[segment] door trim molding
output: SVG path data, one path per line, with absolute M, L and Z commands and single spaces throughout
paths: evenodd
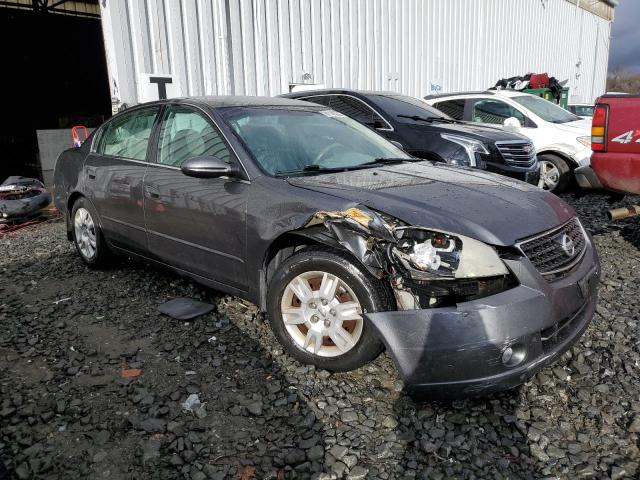
M 245 263 L 245 260 L 230 254 L 213 249 L 197 244 L 168 235 L 152 230 L 147 229 L 147 234 L 154 235 L 179 243 L 192 247 L 227 258 L 231 259 L 243 264 Z

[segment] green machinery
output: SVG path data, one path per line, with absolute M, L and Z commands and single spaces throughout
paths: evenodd
M 523 93 L 527 93 L 535 95 L 557 104 L 562 107 L 566 109 L 568 105 L 569 93 L 569 87 L 563 87 L 561 93 L 560 100 L 561 101 L 557 102 L 550 88 L 525 89 L 521 90 Z

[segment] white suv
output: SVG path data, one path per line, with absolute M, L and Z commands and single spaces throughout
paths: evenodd
M 541 169 L 539 186 L 557 193 L 565 189 L 570 182 L 576 168 L 590 165 L 591 152 L 590 143 L 590 120 L 583 119 L 552 103 L 539 97 L 513 90 L 492 90 L 483 92 L 472 92 L 426 96 L 424 101 L 452 117 L 459 120 L 495 125 L 502 125 L 505 130 L 514 131 L 530 138 L 536 149 Z

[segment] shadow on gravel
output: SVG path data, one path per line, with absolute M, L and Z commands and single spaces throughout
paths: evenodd
M 157 305 L 173 297 L 185 296 L 220 305 L 221 296 L 189 282 L 129 260 L 107 271 L 90 271 L 82 265 L 73 251 L 66 250 L 45 256 L 5 263 L 0 283 L 0 317 L 4 330 L 0 338 L 0 453 L 15 478 L 205 479 L 239 478 L 242 472 L 261 478 L 303 478 L 323 469 L 324 453 L 321 424 L 272 358 L 254 339 L 229 322 L 225 314 L 216 311 L 187 323 L 159 315 Z M 204 407 L 189 413 L 180 406 L 190 394 L 196 394 Z M 121 378 L 122 367 L 142 369 L 142 375 L 132 379 Z M 251 312 L 236 300 L 233 305 L 251 319 Z
M 405 442 L 406 448 L 399 462 L 416 470 L 417 478 L 432 479 L 471 478 L 539 478 L 535 470 L 536 459 L 531 457 L 525 422 L 529 417 L 519 407 L 520 388 L 503 393 L 484 397 L 445 402 L 416 401 L 404 395 L 393 406 L 399 422 L 396 430 L 397 436 Z

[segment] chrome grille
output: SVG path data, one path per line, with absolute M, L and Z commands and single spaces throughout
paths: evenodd
M 578 219 L 574 218 L 562 226 L 528 239 L 521 241 L 517 245 L 540 273 L 548 278 L 556 278 L 574 266 L 583 256 L 586 245 L 586 238 L 585 233 Z
M 517 140 L 515 141 L 508 141 L 496 142 L 496 146 L 505 160 L 507 164 L 520 167 L 530 167 L 536 163 L 536 158 L 535 149 L 530 142 Z

